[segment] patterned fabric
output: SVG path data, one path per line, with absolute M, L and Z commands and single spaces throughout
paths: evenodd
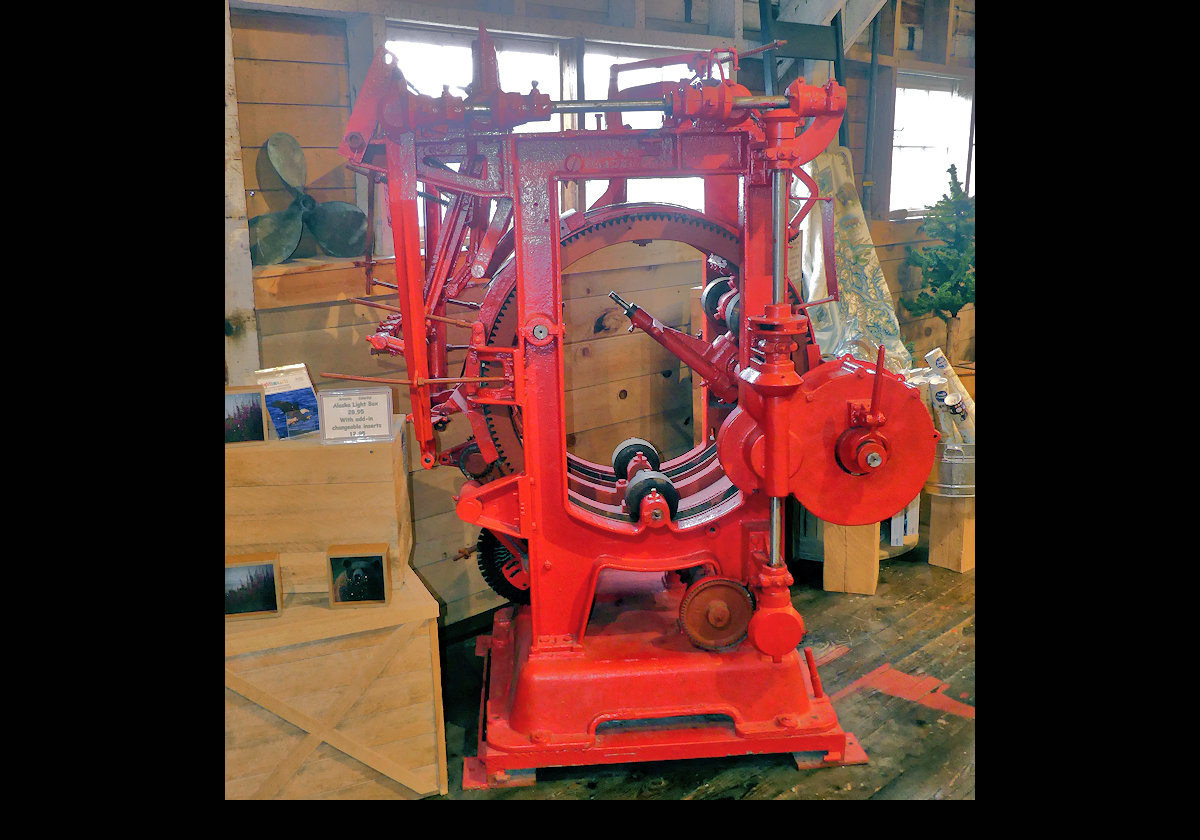
M 891 294 L 881 269 L 861 202 L 856 191 L 849 148 L 832 146 L 804 168 L 818 184 L 820 196 L 834 196 L 834 245 L 839 297 L 839 302 L 819 305 L 808 310 L 823 355 L 840 356 L 848 354 L 865 361 L 875 361 L 881 342 L 886 348 L 885 367 L 897 372 L 911 367 L 912 357 L 903 342 Z M 802 235 L 790 244 L 788 257 L 794 279 L 795 265 L 802 266 L 803 292 L 806 301 L 827 297 L 821 224 L 821 208 L 819 202 L 801 224 Z M 807 187 L 797 180 L 793 182 L 793 193 L 806 197 Z M 804 203 L 792 201 L 793 213 Z

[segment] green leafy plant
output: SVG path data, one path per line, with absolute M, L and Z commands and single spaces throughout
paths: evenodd
M 943 351 L 953 363 L 954 346 L 960 322 L 959 313 L 964 306 L 975 303 L 975 198 L 966 196 L 958 179 L 955 165 L 947 170 L 950 176 L 950 193 L 933 205 L 926 208 L 925 220 L 919 228 L 931 239 L 941 242 L 919 250 L 908 248 L 906 263 L 921 269 L 923 285 L 920 292 L 911 300 L 900 300 L 905 309 L 915 317 L 933 313 L 945 322 L 947 334 Z

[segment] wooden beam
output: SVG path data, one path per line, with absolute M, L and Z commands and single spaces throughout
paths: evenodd
M 730 38 L 732 43 L 742 42 L 744 26 L 743 15 L 744 5 L 742 0 L 709 0 L 708 15 L 708 34 L 714 36 Z
M 886 219 L 889 211 L 892 162 L 892 150 L 895 116 L 895 69 L 881 64 L 876 68 L 875 91 L 874 127 L 871 133 L 872 155 L 871 179 L 873 183 L 869 198 L 870 206 L 863 209 L 869 219 Z
M 906 44 L 905 35 L 905 29 L 902 25 L 902 8 L 903 0 L 893 0 L 892 7 L 892 50 L 887 54 L 896 55 L 900 50 L 902 45 Z
M 644 30 L 646 26 L 646 19 L 645 0 L 608 0 L 608 21 L 610 25 L 637 30 Z
M 922 60 L 930 63 L 944 65 L 949 64 L 949 55 L 953 36 L 952 32 L 953 20 L 950 0 L 926 0 L 924 9 L 923 28 L 923 37 L 921 55 Z
M 583 65 L 584 59 L 585 43 L 583 37 L 561 40 L 558 46 L 560 73 L 561 95 L 562 100 L 580 100 L 585 98 Z M 575 181 L 561 180 L 560 211 L 575 210 L 582 212 L 587 209 L 586 198 L 586 184 L 584 180 Z M 562 130 L 575 130 L 582 127 L 583 115 L 575 114 L 563 114 L 562 119 Z
M 843 54 L 859 39 L 862 33 L 889 0 L 846 0 L 843 11 L 842 25 L 843 29 Z
M 778 20 L 819 25 L 828 25 L 832 22 L 833 18 L 846 4 L 848 0 L 781 0 Z
M 225 382 L 231 386 L 254 384 L 253 371 L 261 367 L 256 316 L 254 310 L 253 280 L 250 253 L 239 113 L 237 100 L 229 3 L 226 1 L 225 16 L 225 327 Z
M 376 51 L 387 41 L 387 21 L 381 14 L 353 14 L 346 18 L 346 38 L 347 72 L 349 84 L 349 100 L 352 107 Z M 374 256 L 392 254 L 394 247 L 392 231 L 388 221 L 386 188 L 377 184 L 374 194 L 375 198 L 373 234 Z M 367 176 L 355 173 L 354 177 L 355 189 L 355 203 L 364 213 L 368 212 L 368 203 L 370 192 Z
M 275 11 L 292 14 L 310 14 L 328 17 L 345 17 L 357 13 L 382 15 L 390 23 L 423 23 L 474 31 L 482 24 L 491 34 L 531 35 L 561 39 L 581 37 L 594 42 L 684 51 L 703 50 L 731 46 L 744 51 L 760 45 L 756 42 L 747 42 L 741 29 L 735 38 L 690 32 L 646 28 L 635 29 L 583 20 L 545 18 L 514 13 L 505 13 L 397 0 L 227 0 L 232 7 L 250 10 Z

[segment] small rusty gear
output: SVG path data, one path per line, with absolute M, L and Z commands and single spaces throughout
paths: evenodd
M 755 600 L 752 593 L 738 581 L 720 576 L 709 576 L 701 579 L 689 587 L 680 605 L 680 627 L 691 642 L 702 649 L 717 651 L 732 648 L 746 638 L 750 621 L 755 611 Z

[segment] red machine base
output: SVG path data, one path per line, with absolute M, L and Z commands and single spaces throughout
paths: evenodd
M 731 651 L 714 652 L 694 648 L 677 627 L 680 588 L 669 588 L 660 593 L 596 601 L 583 643 L 531 654 L 532 622 L 529 607 L 508 607 L 497 612 L 492 636 L 479 638 L 476 651 L 486 659 L 477 756 L 464 759 L 463 789 L 492 788 L 534 784 L 536 768 L 780 753 L 792 753 L 799 769 L 867 763 L 868 757 L 853 735 L 840 728 L 829 699 L 803 657 L 793 650 L 776 663 L 745 641 Z

